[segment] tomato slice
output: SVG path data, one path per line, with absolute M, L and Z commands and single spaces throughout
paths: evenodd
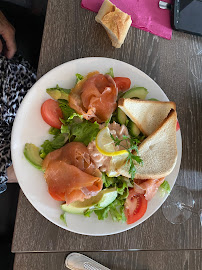
M 179 122 L 177 121 L 176 127 L 176 131 L 178 131 L 180 128 Z
M 41 109 L 41 114 L 44 121 L 52 127 L 60 129 L 62 124 L 59 118 L 62 118 L 63 116 L 63 114 L 61 109 L 59 106 L 58 102 L 54 100 L 50 99 L 48 99 L 42 104 Z
M 123 92 L 129 89 L 131 84 L 131 80 L 129 78 L 123 77 L 115 77 L 113 78 L 115 82 L 118 89 L 118 92 Z
M 145 213 L 147 209 L 147 201 L 144 196 L 145 195 L 137 195 L 137 194 L 134 189 L 130 189 L 129 192 L 129 194 L 127 198 L 124 206 L 125 210 L 125 215 L 127 219 L 127 224 L 131 224 L 135 222 L 141 218 Z

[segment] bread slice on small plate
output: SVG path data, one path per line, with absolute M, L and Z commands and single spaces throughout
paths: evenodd
M 112 42 L 112 45 L 117 48 L 120 48 L 124 41 L 131 24 L 132 23 L 131 16 L 117 8 L 117 7 L 108 0 L 105 0 L 102 5 L 96 17 L 95 16 L 95 20 L 103 26 L 106 30 L 108 35 Z
M 143 161 L 143 165 L 135 164 L 136 171 L 135 179 L 157 179 L 165 177 L 171 173 L 175 166 L 177 159 L 177 153 L 176 132 L 177 114 L 175 110 L 172 109 L 168 116 L 163 122 L 159 128 L 149 136 L 140 144 L 139 149 L 139 155 Z M 120 168 L 118 172 L 122 175 L 130 178 L 129 170 L 129 166 L 130 165 L 126 164 Z
M 163 121 L 168 115 L 171 110 L 172 109 L 176 110 L 176 106 L 174 102 L 152 101 L 147 100 L 129 99 L 125 99 L 121 98 L 123 99 L 119 99 L 118 107 L 133 121 L 144 135 L 148 136 L 154 132 L 162 123 Z

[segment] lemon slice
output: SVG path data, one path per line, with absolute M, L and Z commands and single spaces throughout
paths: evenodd
M 116 151 L 115 146 L 115 144 L 113 140 L 110 135 L 110 131 L 108 127 L 104 127 L 106 128 L 101 129 L 97 135 L 96 140 L 96 146 L 99 152 L 103 154 L 103 155 L 110 156 L 115 156 L 124 155 L 128 154 L 127 150 L 124 150 Z
M 120 175 L 119 170 L 126 162 L 128 156 L 128 152 L 120 155 L 112 156 L 112 159 L 110 160 L 110 164 L 107 172 L 106 173 L 108 177 L 116 177 Z

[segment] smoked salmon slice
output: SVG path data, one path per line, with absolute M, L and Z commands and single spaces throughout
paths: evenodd
M 91 161 L 90 156 L 86 147 L 83 143 L 79 142 L 72 142 L 67 144 L 61 148 L 56 150 L 52 152 L 47 155 L 43 162 L 43 168 L 45 171 L 44 176 L 47 183 L 49 192 L 52 197 L 56 200 L 61 201 L 66 201 L 67 204 L 78 200 L 82 201 L 93 196 L 97 195 L 102 189 L 103 183 L 101 177 L 101 173 L 95 166 Z
M 137 194 L 144 194 L 146 200 L 148 200 L 148 201 L 152 199 L 156 193 L 161 184 L 164 182 L 165 178 L 162 178 L 158 179 L 145 179 L 147 180 L 135 179 L 134 182 L 134 189 Z
M 71 91 L 69 97 L 69 106 L 74 109 L 77 113 L 82 114 L 85 119 L 93 122 L 96 121 L 99 123 L 102 123 L 108 120 L 116 109 L 117 105 L 116 101 L 117 101 L 118 90 L 114 81 L 109 75 L 104 75 L 97 72 L 92 72 L 87 75 L 87 77 L 82 80 L 78 83 L 76 85 Z

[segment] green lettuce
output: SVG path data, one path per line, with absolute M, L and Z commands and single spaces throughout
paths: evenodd
M 133 187 L 133 184 L 132 184 L 130 179 L 127 178 L 122 176 L 116 177 L 109 177 L 104 173 L 102 174 L 103 186 L 104 188 L 113 187 L 115 187 L 117 191 L 118 195 L 116 199 L 111 204 L 106 207 L 102 209 L 96 208 L 96 206 L 94 210 L 87 209 L 89 210 L 85 211 L 84 215 L 89 217 L 94 211 L 96 215 L 97 215 L 99 220 L 103 220 L 107 218 L 110 215 L 112 217 L 113 221 L 118 221 L 125 222 L 126 218 L 124 212 L 124 207 L 125 201 L 128 196 L 129 192 L 129 187 Z
M 67 224 L 65 216 L 66 213 L 64 213 L 60 215 L 60 219 L 67 227 Z
M 59 104 L 60 109 L 61 108 L 63 115 L 63 119 L 61 120 L 68 120 L 68 118 L 72 116 L 72 114 L 76 113 L 74 109 L 73 109 L 68 105 L 68 101 L 66 100 L 58 100 Z
M 167 194 L 165 193 L 169 194 L 171 190 L 170 187 L 169 183 L 167 183 L 169 182 L 165 180 L 160 186 L 159 188 L 161 197 L 163 197 Z
M 70 124 L 71 128 L 70 126 L 71 132 L 70 130 L 71 138 L 72 140 L 78 142 L 83 142 L 86 146 L 93 140 L 95 139 L 99 131 L 99 124 L 96 122 L 92 123 L 86 120 L 82 120 L 84 121 L 80 123 L 76 123 L 76 122 Z
M 66 121 L 68 123 L 69 121 L 70 123 L 72 119 L 73 121 L 74 116 L 75 117 L 82 119 L 83 119 L 83 115 L 81 115 L 77 113 L 73 113 Z M 77 121 L 77 123 L 78 123 L 78 122 Z
M 92 123 L 88 121 L 83 119 L 83 116 L 78 114 L 68 105 L 68 101 L 66 100 L 58 100 L 60 108 L 61 108 L 63 115 L 63 119 L 60 119 L 62 123 L 61 129 L 57 129 L 52 127 L 49 130 L 49 134 L 55 135 L 54 136 L 53 140 L 45 140 L 43 144 L 41 146 L 40 154 L 41 158 L 45 158 L 47 154 L 55 150 L 60 148 L 65 145 L 67 141 L 71 142 L 73 141 L 78 142 L 82 142 L 87 146 L 91 141 L 95 139 L 99 131 L 99 124 L 96 122 Z
M 67 135 L 69 134 L 61 134 L 61 133 L 59 134 L 54 136 L 54 139 L 52 141 L 48 140 L 45 140 L 43 144 L 41 145 L 42 149 L 40 151 L 40 157 L 44 159 L 48 153 L 49 153 L 64 146 L 67 141 L 69 136 Z
M 59 100 L 59 105 L 63 113 L 63 119 L 60 120 L 63 124 L 61 128 L 61 134 L 65 133 L 69 134 L 69 140 L 72 141 L 78 142 L 82 142 L 87 146 L 91 141 L 95 139 L 99 131 L 99 124 L 96 122 L 93 123 L 84 119 L 82 115 L 80 115 L 73 110 L 68 104 L 69 103 L 65 100 Z
M 105 174 L 107 173 L 102 173 L 103 187 L 106 188 L 111 187 L 115 187 L 115 178 L 113 177 L 109 177 Z
M 106 207 L 102 209 L 96 208 L 96 205 L 94 209 L 94 210 L 89 209 L 85 211 L 84 216 L 89 217 L 90 217 L 93 212 L 96 214 L 99 220 L 103 220 L 107 218 L 110 215 L 112 217 L 113 221 L 117 221 L 126 222 L 126 218 L 124 212 L 124 207 L 125 199 L 122 199 L 121 196 L 118 196 L 111 204 Z
M 61 126 L 61 130 L 60 130 L 62 134 L 64 133 L 65 134 L 69 134 L 70 136 L 70 126 L 65 124 Z
M 53 135 L 57 135 L 60 134 L 60 129 L 59 129 L 52 127 L 49 129 L 49 134 Z
M 103 209 L 97 210 L 94 211 L 96 215 L 97 215 L 99 220 L 103 220 L 107 218 L 110 213 L 111 216 L 113 221 L 119 221 L 126 222 L 126 218 L 124 212 L 124 206 L 125 200 L 121 199 L 120 199 L 119 195 L 116 200 L 109 205 Z
M 113 68 L 110 68 L 109 72 L 108 72 L 105 74 L 110 75 L 113 79 L 114 77 L 114 75 Z
M 80 74 L 78 72 L 76 75 L 76 83 L 77 83 L 85 77 Z
M 133 185 L 132 180 L 123 176 L 113 177 L 109 177 L 104 173 L 102 173 L 102 177 L 103 183 L 104 188 L 109 188 L 115 187 L 118 193 L 118 194 L 123 195 L 123 194 L 127 188 L 127 191 L 129 187 L 133 187 Z

